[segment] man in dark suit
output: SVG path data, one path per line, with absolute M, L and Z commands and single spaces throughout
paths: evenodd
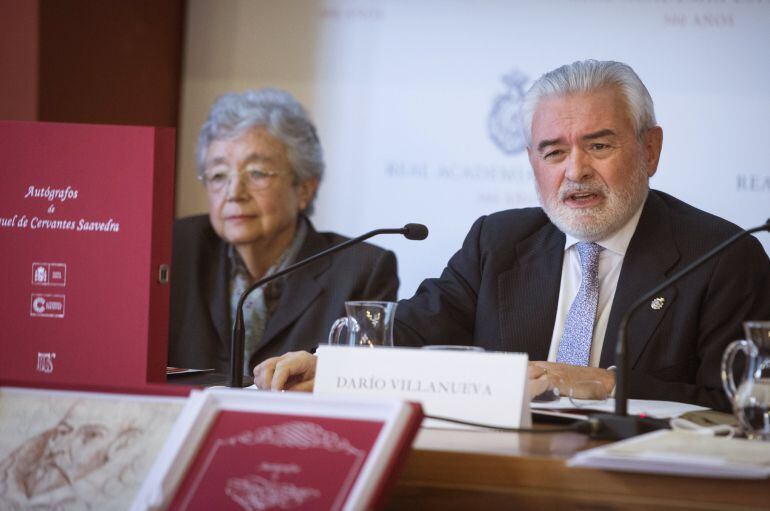
M 410 345 L 472 343 L 494 351 L 526 352 L 533 361 L 530 375 L 569 393 L 571 383 L 579 381 L 601 381 L 611 393 L 614 381 L 614 352 L 620 318 L 638 297 L 735 232 L 733 225 L 689 206 L 665 193 L 650 191 L 624 259 L 613 302 L 598 313 L 609 317 L 595 366 L 584 367 L 558 363 L 549 355 L 559 302 L 566 237 L 539 208 L 506 211 L 483 217 L 474 224 L 460 251 L 455 254 L 439 279 L 425 280 L 412 299 L 400 302 L 397 316 L 397 343 Z M 660 294 L 631 318 L 629 337 L 630 394 L 633 398 L 666 400 L 695 403 L 717 409 L 730 408 L 721 387 L 720 366 L 722 353 L 729 342 L 740 337 L 742 319 L 770 317 L 768 259 L 755 239 L 749 237 Z
M 610 394 L 615 387 L 614 342 L 620 318 L 639 296 L 734 233 L 738 227 L 692 207 L 664 193 L 649 190 L 648 179 L 656 172 L 662 145 L 662 129 L 656 125 L 652 100 L 645 86 L 629 66 L 615 62 L 582 61 L 563 66 L 542 76 L 527 93 L 521 115 L 541 207 L 500 212 L 478 220 L 440 277 L 424 281 L 413 298 L 402 301 L 397 309 L 395 343 L 403 345 L 444 344 L 476 344 L 491 350 L 520 351 L 530 354 L 530 387 L 536 391 L 556 387 L 563 393 L 575 391 L 578 398 Z M 741 336 L 742 320 L 770 318 L 770 261 L 756 238 L 747 237 L 667 290 L 632 317 L 629 334 L 630 397 L 690 402 L 724 410 L 729 406 L 720 385 L 720 360 L 727 343 Z M 278 388 L 312 377 L 313 360 L 305 355 L 293 355 L 264 363 L 256 372 L 258 386 Z
M 172 261 L 169 365 L 192 368 L 213 368 L 224 373 L 229 367 L 230 337 L 236 306 L 243 291 L 256 281 L 347 239 L 334 233 L 318 233 L 308 219 L 324 167 L 321 146 L 314 127 L 303 107 L 288 93 L 270 88 L 223 95 L 215 102 L 201 130 L 197 151 L 198 175 L 206 189 L 210 213 L 179 220 L 174 224 Z M 345 300 L 395 300 L 398 286 L 395 254 L 372 245 L 360 244 L 356 247 L 315 262 L 250 293 L 244 304 L 245 336 L 244 370 L 248 375 L 259 361 L 293 350 L 308 350 L 325 340 L 334 319 L 344 315 Z

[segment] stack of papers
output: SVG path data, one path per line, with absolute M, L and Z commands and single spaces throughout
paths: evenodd
M 615 409 L 615 399 L 610 399 L 599 403 L 574 399 L 574 402 L 568 398 L 563 397 L 551 402 L 532 402 L 530 406 L 533 411 L 540 412 L 546 411 L 563 416 L 578 419 L 585 419 L 587 414 L 597 412 L 613 413 Z M 630 399 L 627 406 L 629 415 L 641 415 L 658 419 L 675 418 L 689 412 L 707 410 L 705 407 L 683 403 L 666 401 Z
M 634 438 L 581 452 L 573 456 L 568 462 L 568 466 L 585 467 L 623 471 L 720 478 L 734 478 L 761 479 L 770 477 L 770 443 L 740 439 L 709 436 L 688 432 L 663 430 L 641 435 Z

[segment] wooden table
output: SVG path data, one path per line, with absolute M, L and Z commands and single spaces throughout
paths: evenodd
M 564 461 L 575 452 L 602 444 L 575 433 L 558 433 L 548 434 L 483 432 L 422 429 L 386 507 L 390 510 L 485 510 L 499 509 L 564 511 L 573 509 L 586 510 L 637 510 L 664 509 L 743 510 L 770 509 L 770 480 L 732 480 L 626 473 L 567 467 Z

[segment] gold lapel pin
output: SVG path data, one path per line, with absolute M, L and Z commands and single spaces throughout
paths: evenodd
M 650 307 L 654 310 L 658 310 L 662 309 L 665 303 L 665 298 L 663 297 L 655 297 L 651 302 Z

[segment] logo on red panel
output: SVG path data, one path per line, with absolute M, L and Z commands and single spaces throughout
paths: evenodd
M 66 264 L 62 263 L 32 263 L 32 285 L 55 286 L 66 286 Z
M 56 353 L 50 352 L 45 353 L 41 352 L 38 352 L 37 357 L 37 362 L 36 371 L 48 374 L 50 374 L 54 371 L 54 367 L 53 362 L 56 356 Z
M 31 296 L 31 300 L 30 315 L 36 317 L 48 317 L 63 318 L 65 314 L 65 295 L 55 294 L 45 294 L 33 293 Z

